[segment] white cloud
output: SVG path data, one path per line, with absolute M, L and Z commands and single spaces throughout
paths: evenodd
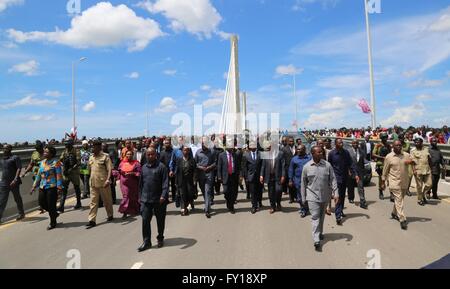
M 432 95 L 426 94 L 421 94 L 417 96 L 416 95 L 416 100 L 420 101 L 424 101 L 429 100 L 433 98 Z
M 0 104 L 0 109 L 9 109 L 17 107 L 26 106 L 37 106 L 42 107 L 49 106 L 57 104 L 57 100 L 41 99 L 36 98 L 36 94 L 30 94 L 23 98 L 12 103 L 4 104 Z
M 201 38 L 205 37 L 210 38 L 212 34 L 217 34 L 223 38 L 229 35 L 218 30 L 218 26 L 222 22 L 222 18 L 216 9 L 209 0 L 191 0 L 187 1 L 171 0 L 158 0 L 154 1 L 146 0 L 141 2 L 137 5 L 153 14 L 160 13 L 166 17 L 170 23 L 170 28 L 176 32 L 186 31 Z
M 360 88 L 364 88 L 368 86 L 369 84 L 369 80 L 367 76 L 361 75 L 340 75 L 338 76 L 334 76 L 322 79 L 318 81 L 317 85 L 324 88 L 343 89 L 347 89 L 354 88 L 352 89 Z
M 83 111 L 85 112 L 89 112 L 95 109 L 96 107 L 96 103 L 92 101 L 89 102 L 83 106 Z
M 158 23 L 151 19 L 138 17 L 135 12 L 123 4 L 115 6 L 108 2 L 101 2 L 84 11 L 81 15 L 74 17 L 71 22 L 71 27 L 65 31 L 57 29 L 53 32 L 42 32 L 38 31 L 28 32 L 24 32 L 11 29 L 7 31 L 9 38 L 14 40 L 19 43 L 23 43 L 29 41 L 40 41 L 61 44 L 76 48 L 107 47 L 113 47 L 122 45 L 126 45 L 129 51 L 140 51 L 144 49 L 149 45 L 151 41 L 164 35 L 160 28 Z
M 224 89 L 212 89 L 209 94 L 211 96 L 209 97 L 216 98 L 220 98 L 223 102 L 223 99 L 225 95 L 225 93 L 226 93 Z
M 51 115 L 32 115 L 25 118 L 25 120 L 30 121 L 48 121 L 55 120 L 55 115 L 53 114 Z
M 0 12 L 2 12 L 8 8 L 9 7 L 15 5 L 20 5 L 24 3 L 24 0 L 0 0 Z
M 434 80 L 420 79 L 411 83 L 410 86 L 415 88 L 419 87 L 423 87 L 428 88 L 436 87 L 440 86 L 444 84 L 444 80 Z
M 276 68 L 276 74 L 280 76 L 281 75 L 289 75 L 300 74 L 303 72 L 303 68 L 298 68 L 291 64 L 287 65 L 281 65 Z
M 372 28 L 373 42 L 373 51 L 374 63 L 381 67 L 386 66 L 402 67 L 406 71 L 416 70 L 419 72 L 423 72 L 448 59 L 450 55 L 450 44 L 447 31 L 437 31 L 431 32 L 429 27 L 438 20 L 443 18 L 450 17 L 450 8 L 439 12 L 421 16 L 408 17 L 385 22 Z M 299 45 L 292 50 L 293 54 L 298 54 L 304 56 L 315 56 L 324 57 L 327 59 L 335 59 L 339 56 L 347 57 L 354 62 L 363 63 L 367 63 L 367 41 L 365 28 L 361 28 L 361 30 L 354 33 L 340 32 L 335 29 L 326 31 L 308 43 Z
M 404 77 L 409 78 L 413 77 L 418 75 L 420 73 L 416 70 L 410 70 L 408 71 L 404 71 L 402 74 Z
M 340 111 L 330 111 L 322 113 L 316 113 L 310 114 L 309 118 L 305 121 L 304 125 L 308 128 L 318 128 L 331 127 L 335 127 L 342 122 L 345 115 L 343 111 L 339 110 Z
M 305 12 L 306 10 L 305 6 L 309 4 L 320 3 L 324 9 L 326 9 L 330 7 L 335 7 L 339 1 L 340 0 L 296 0 L 292 7 L 290 8 L 294 11 L 298 11 Z
M 46 91 L 45 94 L 45 96 L 50 97 L 58 98 L 64 95 L 64 94 L 59 91 Z
M 322 101 L 318 104 L 315 106 L 319 109 L 326 110 L 338 110 L 343 109 L 347 107 L 346 103 L 342 97 L 332 97 L 332 98 Z
M 189 96 L 194 97 L 195 97 L 195 98 L 200 96 L 199 92 L 196 90 L 194 91 L 192 91 L 188 93 Z
M 130 73 L 125 75 L 126 78 L 134 79 L 138 79 L 140 76 L 141 75 L 137 72 L 132 72 Z
M 163 74 L 170 76 L 175 76 L 177 74 L 177 70 L 165 70 L 164 69 Z
M 433 32 L 446 32 L 450 31 L 450 15 L 448 14 L 444 14 L 446 15 L 443 15 L 437 20 L 429 26 L 429 30 Z
M 30 60 L 30 61 L 22 63 L 15 65 L 7 71 L 10 73 L 21 73 L 27 76 L 33 76 L 38 74 L 38 70 L 40 65 L 37 61 L 33 60 Z
M 206 108 L 208 108 L 221 105 L 223 104 L 223 98 L 210 98 L 203 102 L 203 106 Z
M 417 103 L 412 105 L 408 107 L 396 108 L 392 116 L 386 119 L 381 122 L 382 125 L 388 127 L 396 125 L 400 125 L 404 124 L 406 125 L 410 125 L 421 116 L 426 112 L 426 110 L 425 106 L 421 103 Z
M 156 109 L 156 112 L 167 113 L 167 112 L 171 112 L 177 109 L 176 101 L 173 98 L 169 97 L 165 97 L 161 100 L 159 108 Z
M 199 88 L 203 91 L 210 91 L 211 90 L 211 86 L 207 85 L 203 85 Z

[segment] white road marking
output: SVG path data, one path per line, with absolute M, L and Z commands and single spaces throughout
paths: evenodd
M 132 269 L 139 269 L 145 264 L 142 262 L 138 262 L 134 264 L 131 268 Z

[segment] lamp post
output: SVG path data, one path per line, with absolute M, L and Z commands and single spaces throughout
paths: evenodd
M 376 128 L 376 108 L 374 82 L 374 75 L 372 57 L 372 44 L 370 27 L 369 14 L 368 0 L 364 0 L 365 9 L 366 27 L 368 46 L 368 56 L 369 66 L 370 82 L 371 104 L 371 110 L 372 128 Z
M 83 57 L 76 61 L 73 61 L 72 64 L 72 103 L 73 123 L 73 132 L 75 135 L 76 129 L 76 103 L 75 86 L 76 70 L 76 66 L 80 61 L 80 63 L 88 59 L 85 57 Z

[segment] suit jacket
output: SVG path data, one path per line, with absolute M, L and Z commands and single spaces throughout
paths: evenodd
M 284 146 L 281 150 L 283 153 L 285 160 L 285 164 L 286 176 L 288 171 L 289 170 L 289 166 L 293 157 L 295 156 L 295 153 L 293 153 L 290 146 L 288 145 L 286 146 Z
M 228 162 L 227 151 L 225 151 L 220 154 L 218 158 L 217 171 L 217 178 L 221 181 L 223 185 L 227 185 L 229 180 L 230 175 L 228 173 Z M 240 175 L 240 166 L 238 162 L 238 157 L 235 152 L 232 152 L 233 164 L 233 176 L 235 177 Z
M 285 160 L 285 158 L 281 150 L 275 158 L 274 164 L 275 180 L 276 182 L 280 182 L 281 177 L 286 177 Z M 272 159 L 265 159 L 261 161 L 263 162 L 262 163 L 260 175 L 264 178 L 264 181 L 267 185 L 271 180 L 270 175 L 270 171 Z
M 251 151 L 247 151 L 249 152 L 245 152 L 242 158 L 242 175 L 245 179 L 246 182 L 254 183 L 255 182 L 259 182 L 259 179 L 261 170 L 262 162 L 260 154 L 260 152 L 256 151 L 255 152 L 256 156 L 256 160 L 253 160 Z
M 374 143 L 369 141 L 370 147 L 370 151 L 367 150 L 367 142 L 365 141 L 363 142 L 361 142 L 361 147 L 360 147 L 364 154 L 364 156 L 369 162 L 372 158 L 372 153 L 374 149 L 375 146 Z M 369 155 L 369 158 L 366 157 Z
M 349 148 L 348 151 L 350 154 L 352 161 L 355 165 L 357 174 L 361 177 L 364 173 L 365 165 L 365 160 L 366 156 L 364 150 L 361 149 L 363 148 L 358 147 L 358 149 L 360 156 L 359 161 L 357 161 L 357 155 L 355 151 L 352 146 L 352 148 Z M 352 176 L 353 178 L 356 176 Z

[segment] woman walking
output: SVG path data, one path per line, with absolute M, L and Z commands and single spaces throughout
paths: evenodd
M 31 194 L 39 187 L 39 205 L 45 210 L 49 212 L 50 220 L 50 224 L 47 228 L 47 230 L 51 230 L 55 228 L 57 223 L 57 218 L 59 215 L 56 210 L 56 206 L 58 194 L 62 192 L 63 188 L 62 165 L 60 161 L 56 158 L 56 149 L 51 146 L 47 146 L 44 151 L 43 160 L 40 164 L 39 169 L 32 187 Z
M 140 162 L 134 159 L 134 152 L 130 150 L 126 152 L 125 157 L 120 164 L 118 170 L 114 170 L 113 174 L 116 179 L 120 177 L 120 185 L 122 193 L 123 198 L 118 211 L 124 215 L 122 219 L 126 219 L 130 215 L 139 215 L 140 211 L 139 194 L 139 178 L 141 174 L 141 167 Z

